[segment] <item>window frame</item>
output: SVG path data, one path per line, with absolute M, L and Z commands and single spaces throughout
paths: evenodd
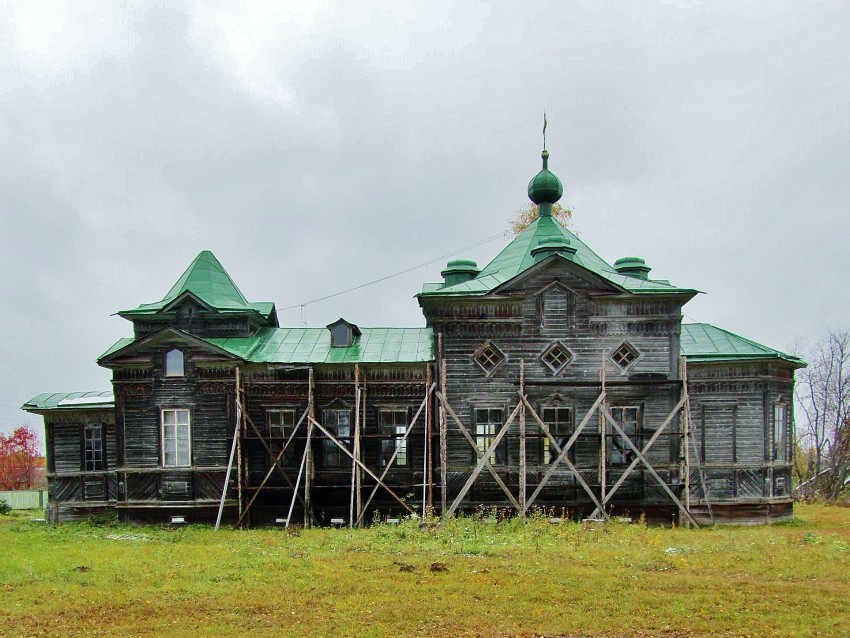
M 784 463 L 788 463 L 788 421 L 789 405 L 786 400 L 781 399 L 773 403 L 772 428 L 771 440 L 772 444 L 771 459 L 774 463 L 779 462 Z M 781 432 L 781 451 L 777 438 L 778 431 Z M 777 418 L 781 413 L 781 419 Z
M 192 418 L 191 409 L 187 407 L 169 407 L 160 409 L 160 442 L 161 464 L 162 468 L 185 468 L 192 467 Z M 167 455 L 166 444 L 169 439 L 166 434 L 166 427 L 174 425 L 174 463 L 167 463 Z M 178 432 L 178 427 L 184 427 L 186 431 L 186 436 L 187 448 L 185 452 L 187 463 L 181 463 L 179 448 L 178 446 L 180 439 Z M 175 414 L 175 422 L 172 424 L 166 423 L 166 415 L 171 413 Z M 181 413 L 186 413 L 186 423 L 180 423 L 177 415 Z
M 284 441 L 289 438 L 295 426 L 296 422 L 295 416 L 296 412 L 295 408 L 285 407 L 274 407 L 266 409 L 266 423 L 269 439 L 283 439 Z M 291 416 L 291 423 L 271 423 L 271 419 L 272 415 L 282 415 L 285 414 Z M 279 435 L 275 433 L 272 428 L 280 428 Z
M 266 424 L 268 436 L 271 442 L 282 447 L 289 439 L 296 426 L 296 408 L 282 406 L 280 407 L 272 407 L 266 409 Z M 295 440 L 293 439 L 283 456 L 281 460 L 284 465 L 292 465 L 296 463 L 295 446 Z M 283 415 L 285 414 L 291 416 L 291 423 L 272 423 L 272 415 Z M 279 434 L 276 434 L 273 428 L 280 428 Z M 275 456 L 273 454 L 270 461 L 274 462 Z
M 405 468 L 411 467 L 410 448 L 408 439 L 402 439 L 410 423 L 411 414 L 409 406 L 379 406 L 378 411 L 378 428 L 381 438 L 379 463 L 382 468 L 386 467 L 389 460 L 396 450 L 401 448 L 392 467 Z M 394 417 L 392 424 L 384 423 L 385 414 L 401 415 L 402 424 L 397 423 Z M 385 448 L 389 448 L 388 453 Z
M 350 347 L 353 343 L 353 330 L 350 325 L 341 322 L 338 323 L 330 330 L 331 334 L 331 347 Z M 340 337 L 345 337 L 341 341 Z
M 184 352 L 178 348 L 174 347 L 165 352 L 163 359 L 163 374 L 164 378 L 169 379 L 185 378 L 186 364 L 186 357 Z M 176 372 L 169 371 L 170 367 L 175 364 L 174 362 L 170 363 L 169 361 L 171 357 L 175 353 L 180 355 L 179 363 L 180 371 Z
M 84 424 L 82 428 L 82 445 L 83 449 L 82 460 L 82 471 L 87 472 L 106 471 L 106 457 L 105 434 L 103 424 Z M 89 433 L 97 433 L 97 450 L 93 444 L 90 449 L 90 442 L 94 443 L 94 439 L 90 439 Z M 100 459 L 90 458 L 90 453 L 99 453 Z
M 492 443 L 505 421 L 505 409 L 501 406 L 482 406 L 478 405 L 472 407 L 472 411 L 474 431 L 474 437 L 477 449 L 484 453 Z M 505 436 L 499 445 L 491 454 L 488 460 L 490 464 L 503 466 L 508 464 L 508 457 Z M 487 411 L 487 420 L 483 423 L 479 422 L 479 413 Z M 491 413 L 499 413 L 498 420 L 494 421 Z M 480 457 L 475 453 L 473 461 L 477 464 Z
M 555 376 L 559 375 L 574 361 L 575 357 L 574 353 L 560 340 L 556 340 L 549 344 L 538 357 L 539 359 L 550 371 Z M 560 350 L 566 355 L 566 359 L 561 365 L 556 367 L 551 364 L 546 358 L 556 350 Z
M 636 365 L 638 361 L 642 358 L 643 354 L 636 346 L 627 340 L 623 340 L 616 345 L 608 354 L 608 359 L 624 374 Z M 620 350 L 625 347 L 634 354 L 634 358 L 625 365 L 618 361 L 615 357 Z M 624 406 L 627 407 L 634 407 L 632 406 Z
M 642 405 L 638 404 L 627 404 L 623 405 L 608 406 L 608 410 L 611 416 L 630 438 L 633 444 L 640 450 L 643 448 Z M 606 448 L 606 466 L 611 467 L 628 467 L 637 457 L 633 450 L 625 444 L 622 436 L 607 422 L 607 433 Z M 618 409 L 621 414 L 626 410 L 635 410 L 634 432 L 630 433 L 627 427 L 627 423 L 621 417 L 619 421 L 615 413 Z M 615 451 L 623 455 L 623 461 L 613 461 L 612 454 L 615 450 L 614 443 L 617 439 L 623 441 L 622 448 Z
M 572 407 L 563 405 L 544 405 L 539 407 L 541 420 L 549 427 L 549 432 L 558 442 L 561 448 L 566 444 L 575 431 L 574 414 Z M 547 436 L 540 429 L 540 434 L 539 465 L 549 467 L 554 461 L 558 455 L 557 451 L 551 446 L 551 442 Z M 566 421 L 555 422 L 555 423 L 566 423 L 566 433 L 557 433 L 552 430 L 552 423 L 546 416 L 546 412 L 551 410 L 562 411 L 567 411 L 568 417 Z M 575 463 L 576 459 L 576 444 L 575 442 L 568 452 L 567 457 L 571 463 Z
M 330 408 L 322 410 L 322 425 L 339 441 L 344 444 L 349 451 L 352 451 L 353 442 L 352 419 L 352 412 L 351 408 Z M 347 468 L 351 460 L 348 456 L 344 454 L 334 442 L 325 436 L 322 440 L 322 468 L 332 469 Z M 347 418 L 348 435 L 343 436 L 339 434 L 339 414 L 345 414 Z M 331 414 L 335 414 L 337 416 L 335 424 L 329 423 L 327 419 Z M 336 460 L 332 463 L 328 463 L 332 455 Z
M 482 345 L 475 349 L 472 355 L 472 359 L 477 366 L 485 373 L 485 376 L 490 377 L 507 361 L 507 356 L 495 343 L 490 340 L 486 340 Z M 495 356 L 486 355 L 486 358 L 493 363 L 492 367 L 488 368 L 478 359 L 484 355 L 488 348 L 492 350 Z

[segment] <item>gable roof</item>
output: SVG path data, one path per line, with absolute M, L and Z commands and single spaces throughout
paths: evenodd
M 691 293 L 696 294 L 696 290 L 679 288 L 665 281 L 632 277 L 619 273 L 574 234 L 550 216 L 541 216 L 515 238 L 473 279 L 449 287 L 438 283 L 425 285 L 419 297 L 481 295 L 492 292 L 498 287 L 540 262 L 532 254 L 532 250 L 541 242 L 554 239 L 565 239 L 576 251 L 570 260 L 583 268 L 605 279 L 621 290 L 637 294 Z
M 113 390 L 108 391 L 73 392 L 57 393 L 42 393 L 24 403 L 20 408 L 27 411 L 44 411 L 78 409 L 114 409 L 114 401 Z
M 191 338 L 244 361 L 254 363 L 315 364 L 370 363 L 416 363 L 433 361 L 435 357 L 433 332 L 431 328 L 360 328 L 361 335 L 349 347 L 331 347 L 331 332 L 326 328 L 261 328 L 251 337 Z M 148 339 L 143 339 L 121 338 L 97 359 L 100 364 L 106 363 L 117 354 Z
M 688 324 L 682 323 L 680 345 L 682 354 L 691 362 L 732 361 L 762 359 L 778 359 L 792 364 L 798 367 L 804 367 L 808 364 L 799 357 L 773 349 L 731 332 L 706 323 L 698 323 Z
M 193 297 L 210 308 L 219 312 L 256 312 L 268 320 L 274 312 L 274 303 L 270 302 L 251 303 L 247 300 L 219 261 L 210 250 L 201 251 L 172 287 L 160 301 L 141 305 L 135 308 L 118 312 L 121 317 L 156 314 L 167 310 L 186 297 Z
M 435 360 L 433 332 L 431 328 L 360 328 L 361 335 L 349 347 L 331 347 L 331 332 L 325 328 L 263 328 L 253 337 L 212 338 L 207 341 L 247 361 L 259 363 L 314 363 L 318 364 L 361 363 L 407 363 L 428 362 Z

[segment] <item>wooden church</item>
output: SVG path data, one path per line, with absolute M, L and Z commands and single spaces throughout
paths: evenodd
M 58 522 L 108 514 L 128 522 L 354 526 L 408 515 L 442 517 L 486 507 L 521 516 L 541 507 L 555 518 L 624 515 L 692 525 L 721 522 L 760 523 L 787 519 L 792 515 L 791 478 L 794 373 L 805 362 L 708 324 L 682 324 L 682 308 L 698 291 L 649 277 L 650 268 L 641 258 L 625 257 L 611 265 L 552 217 L 552 207 L 562 195 L 562 183 L 548 168 L 545 150 L 542 169 L 528 185 L 529 198 L 539 206 L 540 216 L 482 269 L 470 260 L 449 261 L 441 282 L 426 284 L 417 297 L 425 318 L 425 328 L 365 328 L 342 318 L 323 328 L 280 328 L 273 302 L 248 302 L 212 252 L 202 251 L 161 300 L 117 313 L 133 324 L 133 336 L 118 341 L 97 360 L 112 372 L 112 392 L 40 394 L 22 407 L 45 418 L 49 491 L 48 520 Z

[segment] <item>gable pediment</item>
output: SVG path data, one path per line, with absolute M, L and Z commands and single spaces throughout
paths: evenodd
M 240 360 L 238 357 L 204 340 L 173 327 L 168 326 L 142 338 L 136 340 L 108 353 L 99 359 L 97 363 L 105 367 L 110 367 L 124 362 L 141 363 L 152 359 L 154 355 L 161 352 L 165 349 L 190 349 L 203 351 L 220 358 L 231 360 Z
M 526 291 L 530 289 L 540 292 L 554 284 L 573 294 L 620 294 L 627 291 L 558 253 L 547 258 L 504 283 L 494 290 L 492 294 L 509 294 L 516 291 Z
M 216 312 L 216 310 L 191 291 L 186 291 L 164 307 L 160 312 L 173 312 L 182 313 L 195 311 Z

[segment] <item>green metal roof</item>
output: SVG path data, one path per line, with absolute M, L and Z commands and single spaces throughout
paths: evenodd
M 113 345 L 98 357 L 98 361 L 103 358 L 114 353 L 135 342 L 137 340 L 131 337 L 129 338 L 121 338 L 116 341 Z
M 58 393 L 42 393 L 26 402 L 20 407 L 24 410 L 37 411 L 79 409 L 110 409 L 114 407 L 114 398 L 113 391 L 72 392 Z
M 187 293 L 191 293 L 211 307 L 220 312 L 237 312 L 241 313 L 255 311 L 266 318 L 274 312 L 274 302 L 249 303 L 219 261 L 210 251 L 204 250 L 197 256 L 178 280 L 160 301 L 141 305 L 135 308 L 118 312 L 122 316 L 157 314 Z
M 331 332 L 325 328 L 262 328 L 254 337 L 240 338 L 211 338 L 206 341 L 247 361 L 261 363 L 312 363 L 316 364 L 363 363 L 408 363 L 433 361 L 435 357 L 433 333 L 430 328 L 360 328 L 362 334 L 351 347 L 331 347 Z
M 350 347 L 331 347 L 331 332 L 326 328 L 261 328 L 254 336 L 200 339 L 246 361 L 260 363 L 328 363 L 412 363 L 433 361 L 435 357 L 433 331 L 429 328 L 360 328 L 361 334 Z M 121 338 L 97 359 L 102 359 L 134 343 L 134 338 Z
M 681 324 L 681 352 L 689 362 L 729 361 L 763 359 L 779 359 L 793 364 L 799 367 L 803 367 L 807 365 L 803 359 L 768 347 L 707 323 Z
M 663 280 L 643 279 L 620 274 L 573 233 L 549 216 L 541 216 L 507 245 L 475 278 L 465 282 L 445 287 L 438 283 L 426 284 L 419 296 L 470 296 L 486 294 L 530 268 L 537 262 L 531 252 L 541 242 L 566 239 L 576 251 L 571 259 L 574 263 L 603 278 L 625 291 L 638 294 L 696 293 L 696 290 L 679 288 Z

